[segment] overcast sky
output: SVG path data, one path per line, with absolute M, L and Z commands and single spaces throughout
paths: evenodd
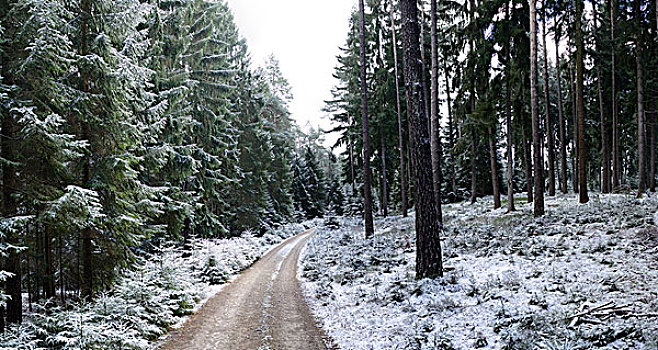
M 349 16 L 356 0 L 332 0 L 328 1 L 308 0 L 227 0 L 233 12 L 241 34 L 246 38 L 254 65 L 261 65 L 266 57 L 273 54 L 279 59 L 283 73 L 292 86 L 294 99 L 290 107 L 293 118 L 305 131 L 308 124 L 328 128 L 330 124 L 326 116 L 321 110 L 324 106 L 324 101 L 331 98 L 330 90 L 336 83 L 332 76 L 340 46 L 344 45 L 348 31 Z

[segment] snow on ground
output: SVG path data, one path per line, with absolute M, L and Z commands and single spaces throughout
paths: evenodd
M 539 219 L 532 218 L 532 205 L 517 204 L 518 212 L 506 214 L 504 209 L 492 211 L 491 197 L 476 204 L 456 204 L 445 207 L 444 257 L 447 271 L 444 278 L 415 280 L 415 235 L 413 218 L 396 217 L 378 220 L 375 238 L 364 240 L 360 219 L 339 219 L 340 228 L 334 230 L 329 224 L 319 229 L 300 258 L 298 273 L 306 296 L 325 330 L 342 350 L 392 349 L 658 349 L 658 197 L 640 200 L 624 195 L 593 196 L 590 204 L 580 205 L 573 195 L 546 199 L 547 216 Z
M 274 230 L 259 238 L 247 233 L 240 237 L 217 240 L 193 240 L 194 249 L 187 254 L 178 248 L 166 248 L 139 259 L 132 269 L 125 271 L 112 290 L 97 297 L 92 304 L 70 306 L 66 308 L 52 307 L 46 312 L 44 305 L 37 305 L 37 312 L 28 315 L 22 326 L 10 328 L 4 335 L 0 333 L 0 350 L 66 349 L 152 349 L 165 338 L 168 330 L 179 327 L 211 297 L 221 290 L 225 284 L 283 240 L 315 226 L 318 222 L 308 222 L 301 224 L 290 224 Z

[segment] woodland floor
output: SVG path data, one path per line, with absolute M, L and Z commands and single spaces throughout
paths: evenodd
M 313 233 L 311 230 L 287 240 L 269 252 L 250 268 L 224 287 L 222 291 L 208 301 L 198 314 L 191 317 L 182 328 L 172 335 L 172 339 L 162 346 L 161 350 L 255 350 L 278 349 L 301 350 L 324 350 L 326 337 L 315 321 L 302 294 L 296 275 L 297 262 L 300 252 Z
M 539 219 L 532 218 L 532 205 L 519 198 L 516 212 L 507 214 L 505 209 L 491 210 L 492 198 L 481 199 L 476 205 L 464 204 L 447 205 L 444 211 L 446 226 L 443 243 L 446 277 L 433 280 L 415 280 L 415 237 L 413 214 L 408 218 L 394 217 L 377 220 L 375 237 L 364 240 L 361 219 L 334 218 L 318 229 L 302 253 L 298 273 L 314 314 L 320 319 L 327 334 L 344 350 L 409 349 L 545 349 L 556 350 L 579 349 L 658 349 L 658 198 L 654 196 L 640 200 L 631 195 L 593 195 L 590 204 L 580 205 L 573 195 L 546 198 L 547 215 Z

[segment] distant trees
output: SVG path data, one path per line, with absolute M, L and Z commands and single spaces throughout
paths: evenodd
M 441 87 L 436 82 L 439 74 L 444 74 L 445 89 L 430 89 L 430 99 L 422 98 L 429 111 L 428 131 L 433 149 L 433 191 L 444 194 L 442 201 L 475 200 L 482 195 L 494 195 L 493 207 L 497 209 L 499 192 L 508 191 L 508 210 L 514 210 L 513 194 L 526 188 L 528 202 L 534 202 L 537 215 L 542 215 L 544 190 L 551 196 L 557 191 L 578 193 L 579 201 L 586 202 L 593 187 L 605 193 L 619 191 L 629 186 L 642 192 L 655 183 L 655 128 L 646 105 L 656 101 L 644 91 L 655 82 L 643 78 L 656 69 L 656 60 L 648 59 L 655 50 L 653 46 L 642 44 L 657 37 L 656 4 L 652 1 L 599 1 L 589 8 L 580 1 L 474 1 L 460 2 L 420 2 L 418 15 L 421 70 L 420 87 Z M 327 107 L 344 133 L 335 146 L 350 145 L 342 156 L 352 164 L 363 165 L 362 140 L 360 67 L 366 67 L 366 105 L 375 114 L 368 129 L 379 137 L 372 140 L 373 179 L 375 186 L 387 178 L 393 202 L 374 196 L 374 205 L 388 204 L 399 210 L 403 209 L 402 195 L 413 187 L 411 172 L 404 159 L 411 154 L 411 114 L 397 113 L 394 102 L 410 105 L 408 83 L 394 85 L 406 72 L 406 66 L 396 70 L 398 52 L 394 39 L 400 36 L 398 1 L 371 1 L 364 3 L 364 46 L 360 42 L 361 16 L 355 17 L 336 71 L 340 83 Z M 396 140 L 400 153 L 382 158 L 383 148 L 391 140 Z M 344 166 L 344 181 L 361 180 L 365 174 Z M 365 64 L 359 64 L 361 47 L 366 47 Z M 531 45 L 538 55 L 532 60 L 521 59 L 531 56 Z M 538 84 L 543 85 L 544 98 L 538 98 Z M 387 123 L 398 120 L 400 128 L 390 128 Z M 391 31 L 382 31 L 383 23 L 390 23 Z M 386 171 L 381 167 L 378 158 L 386 160 Z M 550 54 L 552 43 L 556 44 L 555 55 Z M 539 50 L 543 50 L 540 73 Z M 531 5 L 535 7 L 533 20 L 530 15 Z M 503 170 L 508 181 L 500 181 Z M 437 165 L 446 170 L 437 174 Z M 642 15 L 635 15 L 638 5 Z M 434 111 L 448 111 L 447 116 Z M 619 34 L 619 25 L 626 29 Z

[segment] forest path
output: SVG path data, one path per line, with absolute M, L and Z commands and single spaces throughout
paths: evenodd
M 269 252 L 250 268 L 245 271 L 219 293 L 208 301 L 200 311 L 189 319 L 183 327 L 172 335 L 172 339 L 162 346 L 162 350 L 282 350 L 325 350 L 325 335 L 318 327 L 303 296 L 299 282 L 296 277 L 296 268 L 300 252 L 315 231 L 313 229 L 286 240 Z

